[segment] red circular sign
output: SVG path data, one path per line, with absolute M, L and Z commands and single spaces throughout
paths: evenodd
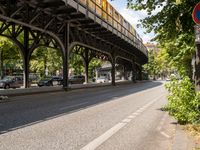
M 193 19 L 196 24 L 200 24 L 200 1 L 199 4 L 198 2 L 194 8 L 192 15 Z

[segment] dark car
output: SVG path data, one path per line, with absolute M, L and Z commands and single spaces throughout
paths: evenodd
M 62 77 L 52 76 L 54 77 L 46 77 L 42 79 L 37 83 L 39 87 L 44 86 L 49 86 L 62 85 L 63 81 Z
M 75 75 L 70 77 L 69 78 L 69 84 L 83 84 L 85 81 L 85 76 L 81 75 Z
M 0 81 L 0 88 L 8 89 L 11 88 L 21 88 L 19 87 L 23 86 L 23 77 L 21 76 L 6 76 L 1 80 Z

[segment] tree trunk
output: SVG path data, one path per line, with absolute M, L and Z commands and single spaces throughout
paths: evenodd
M 4 78 L 3 77 L 3 50 L 1 48 L 0 53 L 0 79 Z
M 44 57 L 44 76 L 46 77 L 48 75 L 47 68 L 47 58 L 45 54 Z

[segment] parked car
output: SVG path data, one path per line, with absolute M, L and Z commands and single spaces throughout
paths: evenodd
M 1 80 L 0 81 L 0 88 L 8 89 L 11 88 L 21 88 L 19 87 L 23 86 L 23 77 L 21 76 L 6 76 Z
M 45 86 L 49 86 L 62 85 L 63 81 L 62 77 L 52 76 L 54 77 L 46 77 L 42 79 L 37 83 L 39 87 Z
M 69 81 L 68 79 L 69 83 L 70 84 L 83 84 L 85 81 L 85 76 L 81 75 L 76 75 L 69 77 Z
M 100 77 L 96 79 L 96 83 L 104 83 L 109 82 L 108 78 L 105 76 L 100 76 Z

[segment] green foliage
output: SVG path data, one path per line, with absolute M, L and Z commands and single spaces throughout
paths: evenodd
M 4 70 L 22 70 L 23 68 L 23 64 L 21 55 L 19 49 L 11 42 L 7 39 L 2 37 L 0 37 L 0 77 L 4 76 L 3 71 Z
M 101 66 L 103 62 L 101 60 L 93 58 L 90 63 L 89 66 L 89 78 L 94 78 L 95 76 L 95 72 L 96 74 L 95 69 L 100 67 Z
M 168 99 L 168 103 L 166 107 L 170 114 L 171 115 L 175 117 L 178 121 L 178 122 L 182 124 L 189 123 L 199 123 L 200 121 L 200 93 L 195 93 L 194 86 L 193 84 L 188 77 L 185 77 L 181 80 L 177 80 L 176 78 L 172 78 L 170 83 L 168 83 L 165 85 L 169 92 Z
M 70 61 L 70 68 L 73 68 L 74 74 L 79 75 L 83 73 L 84 71 L 84 65 L 83 60 L 81 56 L 74 53 L 71 53 L 69 61 Z
M 156 40 L 160 44 L 162 48 L 166 49 L 166 52 L 169 56 L 170 63 L 175 67 L 179 74 L 186 75 L 191 77 L 192 72 L 190 63 L 195 49 L 194 42 L 194 28 L 193 28 L 195 24 L 192 19 L 192 15 L 191 15 L 195 5 L 200 1 L 194 0 L 193 1 L 187 0 L 171 0 L 173 1 L 158 0 L 154 1 L 150 0 L 128 0 L 128 7 L 135 10 L 143 10 L 147 11 L 148 15 L 147 17 L 141 20 L 142 27 L 146 28 L 147 32 L 155 31 L 156 37 L 152 40 Z
M 33 51 L 31 55 L 31 59 L 29 65 L 29 72 L 39 73 L 41 77 L 45 77 L 45 70 L 48 70 L 48 75 L 56 75 L 56 72 L 62 70 L 62 65 L 63 63 L 60 51 L 58 50 L 53 49 L 45 47 L 40 47 Z M 19 50 L 16 45 L 15 45 L 10 41 L 6 38 L 1 37 L 0 40 L 0 77 L 3 76 L 3 70 L 8 69 L 13 70 L 20 69 L 18 70 L 23 70 L 23 61 Z M 70 67 L 74 69 L 74 73 L 77 74 L 83 74 L 85 71 L 83 60 L 81 56 L 74 53 L 70 56 Z M 94 73 L 95 68 L 99 67 L 102 63 L 101 61 L 96 59 L 92 59 L 90 62 L 89 67 L 89 77 L 91 78 L 95 76 Z M 23 42 L 23 39 L 19 39 L 22 40 Z
M 78 52 L 78 54 L 74 52 L 71 53 L 69 61 L 70 61 L 70 68 L 74 69 L 73 70 L 73 73 L 77 75 L 85 73 L 85 69 L 83 57 L 84 53 L 84 50 L 80 52 L 80 55 Z M 95 69 L 101 66 L 102 65 L 102 61 L 91 56 L 92 54 L 89 53 L 89 56 L 87 57 L 92 58 L 89 63 L 88 73 L 89 77 L 90 78 L 96 77 L 95 76 Z
M 157 49 L 159 48 L 159 50 L 154 49 L 149 50 L 149 56 L 148 63 L 143 66 L 144 70 L 148 72 L 148 74 L 154 77 L 159 75 L 159 76 L 164 78 L 168 76 L 172 71 L 173 73 L 173 70 L 175 70 L 173 65 L 171 64 L 173 63 L 170 63 L 169 55 L 166 50 L 167 49 L 160 48 L 158 47 Z
M 170 0 L 172 1 L 158 0 L 154 1 L 150 0 L 128 0 L 128 7 L 137 10 L 144 10 L 148 12 L 148 16 L 141 21 L 142 27 L 146 28 L 147 32 L 155 31 L 153 32 L 156 33 L 156 37 L 152 40 L 156 40 L 161 46 L 161 51 L 165 52 L 160 56 L 164 56 L 163 58 L 159 59 L 154 58 L 155 64 L 157 68 L 162 68 L 159 62 L 165 58 L 170 66 L 176 70 L 183 77 L 183 80 L 179 80 L 173 79 L 169 84 L 165 85 L 169 92 L 167 109 L 169 110 L 170 114 L 174 116 L 180 123 L 193 123 L 200 122 L 200 94 L 195 92 L 194 86 L 190 80 L 192 72 L 191 69 L 191 61 L 195 50 L 194 39 L 194 28 L 193 28 L 195 24 L 192 19 L 192 15 L 191 15 L 195 5 L 200 1 L 196 0 Z
M 158 40 L 166 40 L 171 39 L 169 40 L 175 39 L 178 37 L 177 36 L 183 33 L 193 34 L 193 29 L 194 23 L 191 16 L 194 6 L 200 1 L 196 0 L 191 0 L 193 1 L 187 0 L 182 0 L 181 3 L 176 3 L 176 1 L 174 0 L 169 1 L 161 0 L 151 1 L 153 0 L 128 0 L 128 7 L 133 9 L 136 10 L 146 10 L 149 16 L 148 15 L 145 19 L 141 20 L 143 27 L 147 28 L 147 31 L 152 32 L 150 31 L 154 31 L 157 35 Z M 154 11 L 156 10 L 157 12 Z
M 168 59 L 170 63 L 174 66 L 179 73 L 179 74 L 184 76 L 186 75 L 190 77 L 191 77 L 192 72 L 191 69 L 191 60 L 195 49 L 194 46 L 194 37 L 193 35 L 189 35 L 185 33 L 186 34 L 181 34 L 177 39 L 170 41 L 164 43 L 163 41 L 162 46 L 164 50 L 165 48 L 165 50 L 168 55 Z
M 61 70 L 62 63 L 62 59 L 60 51 L 54 49 L 43 47 L 39 47 L 39 48 L 35 50 L 32 54 L 30 62 L 30 72 L 40 73 L 40 76 L 45 76 L 45 70 L 48 69 L 48 74 L 51 75 L 56 75 L 56 71 L 59 70 Z
M 148 53 L 149 59 L 148 60 L 148 64 L 146 64 L 143 66 L 144 70 L 148 72 L 149 75 L 153 75 L 153 76 L 155 80 L 155 75 L 159 74 L 158 73 L 158 65 L 156 59 L 156 54 L 154 50 L 152 49 L 153 50 L 149 50 L 149 55 Z

